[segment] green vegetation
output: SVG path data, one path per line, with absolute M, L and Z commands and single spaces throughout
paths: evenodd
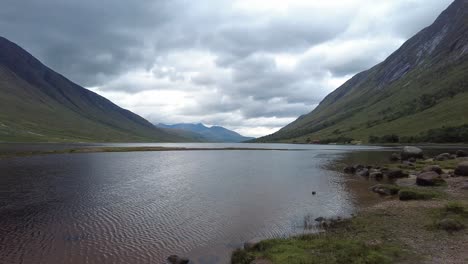
M 151 123 L 139 116 L 114 104 L 105 98 L 72 82 L 45 66 L 24 50 L 10 41 L 0 37 L 0 142 L 145 142 L 168 141 L 188 141 L 188 139 L 154 127 Z
M 450 232 L 458 231 L 464 228 L 468 223 L 468 211 L 466 211 L 465 207 L 462 203 L 455 201 L 451 201 L 446 204 L 444 208 L 439 209 L 435 210 L 433 218 L 433 222 L 432 227 L 437 229 L 441 229 Z
M 401 137 L 394 134 L 390 135 L 378 136 L 369 135 L 369 143 L 414 143 L 421 142 L 444 143 L 468 143 L 468 125 L 464 125 L 456 127 L 443 127 L 435 129 L 431 129 L 427 131 L 423 132 L 418 135 L 414 136 L 409 136 Z
M 454 15 L 462 8 L 461 1 L 455 1 L 447 10 L 449 19 L 441 18 L 432 25 L 409 40 L 385 61 L 368 70 L 358 74 L 326 97 L 311 113 L 302 116 L 276 133 L 256 140 L 259 142 L 290 142 L 294 140 L 305 144 L 307 137 L 314 141 L 326 142 L 330 139 L 344 137 L 364 142 L 385 143 L 408 142 L 467 142 L 468 113 L 465 108 L 468 103 L 468 55 L 455 48 L 467 44 L 465 39 L 461 40 L 459 36 L 466 30 L 468 26 L 462 17 Z M 443 30 L 442 25 L 448 25 L 454 30 L 445 33 L 444 45 L 440 45 L 431 53 L 421 57 L 421 49 Z M 405 73 L 400 72 L 401 69 L 408 69 Z
M 233 264 L 245 264 L 249 263 L 254 259 L 267 259 L 274 263 L 289 263 L 293 264 L 320 263 L 393 263 L 402 258 L 414 258 L 404 250 L 399 242 L 386 242 L 385 238 L 391 234 L 383 229 L 378 227 L 374 221 L 379 219 L 382 216 L 372 217 L 357 217 L 341 225 L 327 230 L 327 233 L 321 234 L 304 235 L 287 239 L 275 239 L 262 241 L 253 250 L 238 250 L 234 252 L 231 259 Z
M 427 200 L 439 197 L 441 196 L 441 193 L 437 191 L 424 189 L 420 188 L 401 188 L 398 194 L 399 195 L 399 199 L 403 201 L 414 200 Z

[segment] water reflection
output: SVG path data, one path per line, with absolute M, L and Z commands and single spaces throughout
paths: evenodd
M 171 254 L 186 255 L 200 263 L 226 263 L 231 250 L 241 245 L 245 241 L 255 237 L 267 238 L 314 231 L 314 218 L 319 217 L 346 216 L 355 211 L 355 197 L 342 174 L 328 169 L 325 165 L 351 151 L 360 148 L 335 146 L 331 148 L 307 146 L 309 151 L 209 151 L 111 153 L 99 153 L 37 156 L 25 158 L 0 159 L 0 262 L 9 263 L 158 263 Z

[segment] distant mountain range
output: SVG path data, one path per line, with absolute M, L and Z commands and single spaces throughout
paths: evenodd
M 359 73 L 329 95 L 310 113 L 302 116 L 274 134 L 257 139 L 258 142 L 344 142 L 352 139 L 367 142 L 468 142 L 468 0 L 456 0 L 440 15 L 432 25 L 422 30 L 406 42 L 383 62 L 363 72 Z
M 159 123 L 155 126 L 162 128 L 178 130 L 180 135 L 193 138 L 199 141 L 218 142 L 241 142 L 254 139 L 253 137 L 245 137 L 232 130 L 229 130 L 223 127 L 217 126 L 208 127 L 200 123 L 196 124 L 184 123 L 169 125 Z M 187 134 L 184 134 L 180 131 L 183 131 Z
M 158 128 L 143 118 L 127 110 L 121 108 L 105 98 L 74 83 L 44 65 L 30 54 L 19 46 L 0 36 L 0 142 L 72 142 L 100 142 L 117 141 L 121 142 L 148 141 L 192 141 L 192 139 L 163 129 Z

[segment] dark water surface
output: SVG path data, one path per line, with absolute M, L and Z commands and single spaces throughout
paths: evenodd
M 197 263 L 228 263 L 230 252 L 247 240 L 258 237 L 263 238 L 281 237 L 292 234 L 315 231 L 313 219 L 319 216 L 347 216 L 355 211 L 358 197 L 345 181 L 344 176 L 326 167 L 333 161 L 343 158 L 346 153 L 355 152 L 369 159 L 378 159 L 385 150 L 377 147 L 337 146 L 309 146 L 270 144 L 126 144 L 126 146 L 145 146 L 224 147 L 228 146 L 297 149 L 289 151 L 223 150 L 69 154 L 10 158 L 0 159 L 0 263 L 162 263 L 169 254 L 187 255 Z M 0 144 L 0 152 L 70 148 L 70 145 L 28 145 Z M 311 191 L 316 191 L 318 195 L 312 196 Z M 114 147 L 123 144 L 109 144 Z

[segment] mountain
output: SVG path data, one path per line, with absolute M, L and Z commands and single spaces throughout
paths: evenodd
M 254 139 L 255 138 L 249 137 L 245 137 L 235 132 L 219 126 L 206 127 L 206 126 L 200 123 L 196 124 L 184 123 L 171 125 L 161 124 L 162 123 L 155 125 L 162 128 L 174 129 L 181 131 L 191 132 L 193 134 L 186 134 L 185 137 L 194 137 L 201 141 L 218 142 L 241 142 Z M 199 134 L 199 137 L 194 136 Z
M 127 110 L 121 108 L 105 98 L 74 83 L 47 67 L 22 48 L 0 36 L 0 142 L 61 142 L 70 141 L 99 142 L 118 141 L 123 142 L 140 141 L 185 141 L 186 139 L 178 135 L 171 134 L 164 130 L 157 128 L 145 119 Z
M 349 141 L 352 139 L 367 142 L 468 142 L 468 0 L 456 0 L 441 14 L 432 25 L 424 29 L 407 41 L 384 61 L 370 69 L 356 75 L 329 95 L 310 113 L 302 116 L 276 133 L 256 140 L 262 142 L 308 142 L 312 141 L 331 142 Z

